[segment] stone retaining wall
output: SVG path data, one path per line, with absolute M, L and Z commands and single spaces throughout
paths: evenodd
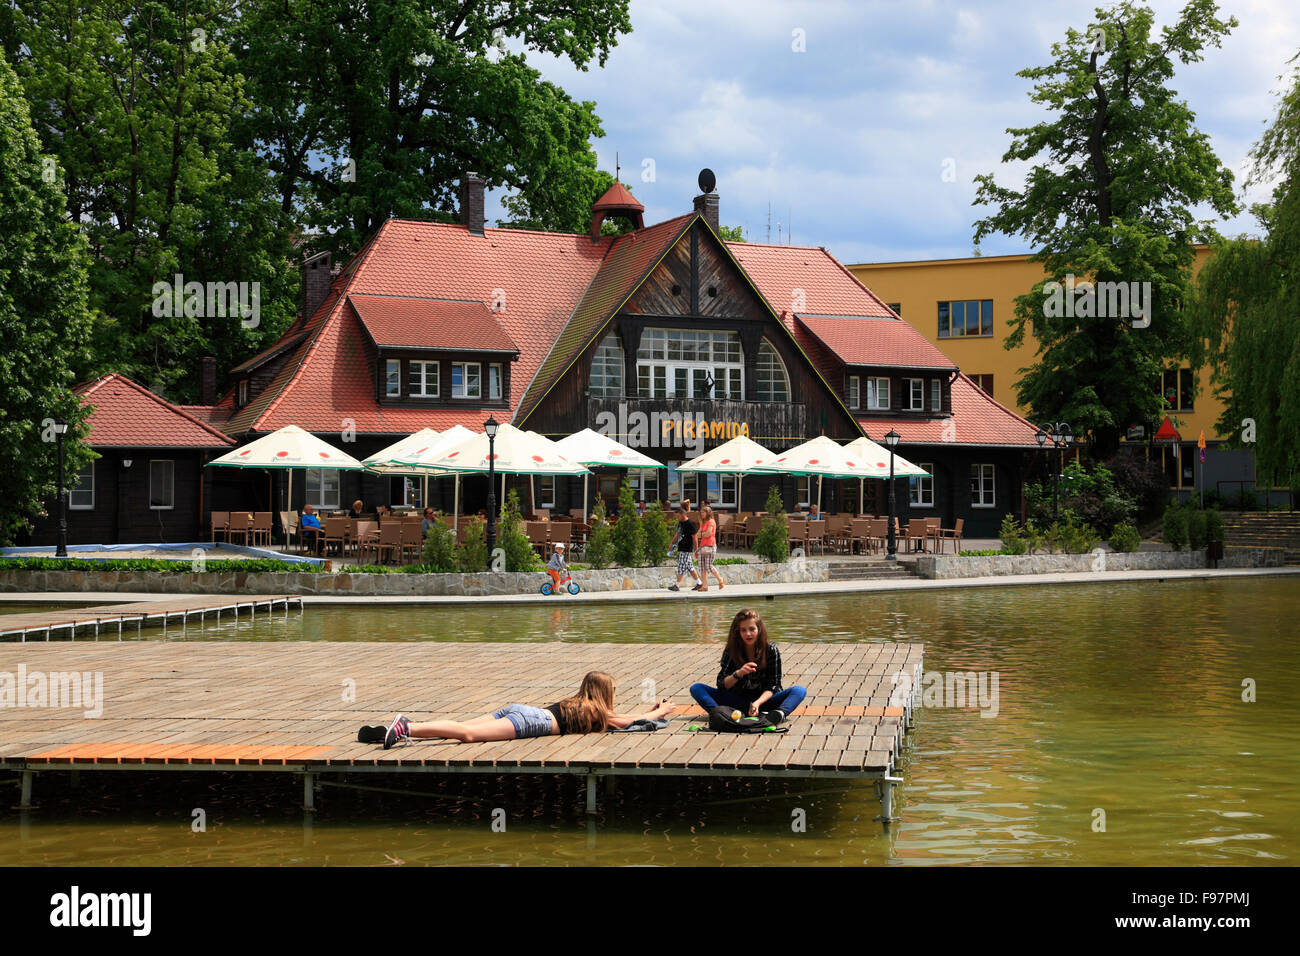
M 922 556 L 915 559 L 918 576 L 927 579 L 943 579 L 994 576 L 1102 571 L 1202 569 L 1208 567 L 1206 551 L 1193 552 L 1138 552 L 1124 553 L 1096 551 L 1088 554 L 1053 554 L 974 556 Z M 1274 567 L 1283 565 L 1282 551 L 1266 549 L 1227 549 L 1223 560 L 1218 562 L 1218 568 Z
M 183 573 L 115 571 L 95 572 L 61 571 L 0 571 L 0 592 L 132 592 L 141 593 L 402 596 L 472 596 L 539 593 L 541 585 L 550 579 L 545 572 L 460 574 L 391 574 L 275 572 L 249 573 Z M 827 561 L 810 559 L 799 563 L 730 565 L 717 567 L 728 584 L 819 582 L 829 580 Z M 574 580 L 587 592 L 666 588 L 674 579 L 675 565 L 652 568 L 574 571 Z

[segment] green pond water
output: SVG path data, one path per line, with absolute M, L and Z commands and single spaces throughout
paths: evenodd
M 760 608 L 778 642 L 914 640 L 926 643 L 926 671 L 996 672 L 999 676 L 998 716 L 986 719 L 974 708 L 921 708 L 903 758 L 897 808 L 902 820 L 885 833 L 871 787 L 814 780 L 783 783 L 684 780 L 621 781 L 592 823 L 583 816 L 580 781 L 556 777 L 351 776 L 347 782 L 406 791 L 400 794 L 325 788 L 309 821 L 300 810 L 301 784 L 290 776 L 83 773 L 75 790 L 65 774 L 37 778 L 39 810 L 19 815 L 0 789 L 0 864 L 165 865 L 683 864 L 884 865 L 987 864 L 1183 865 L 1295 865 L 1300 854 L 1300 676 L 1297 660 L 1300 579 L 1260 578 L 1139 584 L 960 589 L 763 601 Z M 683 600 L 609 607 L 550 604 L 499 608 L 318 607 L 277 619 L 188 628 L 187 640 L 261 640 L 719 642 L 739 602 Z M 206 814 L 206 832 L 193 832 L 194 808 Z

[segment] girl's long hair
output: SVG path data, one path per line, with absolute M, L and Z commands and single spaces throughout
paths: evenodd
M 609 723 L 609 715 L 613 712 L 615 684 L 609 674 L 598 671 L 592 671 L 585 675 L 576 694 L 562 700 L 556 705 L 563 717 L 566 728 L 569 733 L 605 732 Z
M 727 639 L 726 649 L 732 663 L 742 663 L 749 660 L 746 646 L 740 636 L 740 625 L 751 618 L 757 623 L 758 633 L 754 646 L 754 660 L 760 671 L 765 668 L 769 639 L 765 624 L 760 614 L 755 609 L 747 608 L 737 613 L 731 624 Z

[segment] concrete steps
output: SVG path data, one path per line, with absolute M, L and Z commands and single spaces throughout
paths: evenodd
M 918 577 L 913 562 L 861 561 L 833 561 L 828 563 L 829 580 L 873 580 L 899 578 Z
M 1223 512 L 1225 543 L 1226 547 L 1266 547 L 1281 548 L 1289 552 L 1300 552 L 1300 512 Z

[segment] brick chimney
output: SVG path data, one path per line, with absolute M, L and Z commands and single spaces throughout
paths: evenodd
M 716 234 L 719 230 L 719 197 L 716 191 L 699 195 L 694 198 L 694 211 L 702 215 Z
M 304 322 L 309 320 L 329 295 L 331 280 L 331 256 L 329 252 L 321 252 L 304 260 L 300 268 L 301 276 L 301 314 Z
M 461 220 L 472 235 L 484 236 L 485 215 L 484 202 L 485 181 L 477 172 L 467 171 L 462 180 L 460 190 L 460 210 Z
M 217 397 L 216 391 L 217 375 L 217 359 L 213 356 L 202 356 L 201 361 L 200 404 L 208 406 L 215 404 Z

